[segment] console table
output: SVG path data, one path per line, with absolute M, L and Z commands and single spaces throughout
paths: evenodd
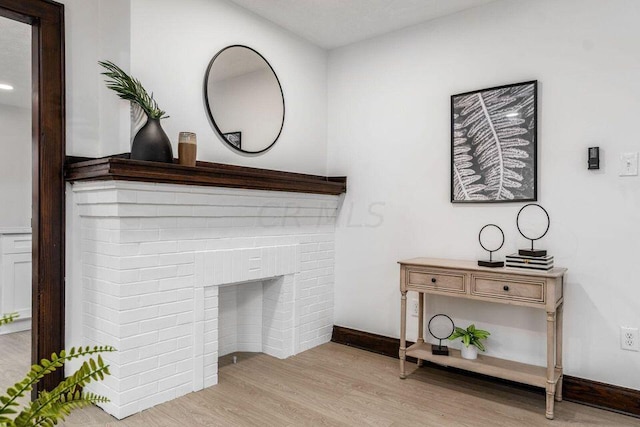
M 401 320 L 400 343 L 400 378 L 406 378 L 405 363 L 407 355 L 416 358 L 419 366 L 425 360 L 438 364 L 545 388 L 546 392 L 546 418 L 554 419 L 554 401 L 562 401 L 562 321 L 564 268 L 554 268 L 549 271 L 542 271 L 512 268 L 489 268 L 477 266 L 477 262 L 442 259 L 416 258 L 400 261 Z M 432 355 L 431 345 L 424 342 L 424 312 L 426 297 L 430 294 L 543 309 L 546 313 L 547 327 L 547 367 L 542 367 L 481 355 L 475 361 L 461 358 L 459 350 L 450 349 L 450 356 Z M 418 338 L 414 346 L 406 347 L 407 291 L 419 292 Z

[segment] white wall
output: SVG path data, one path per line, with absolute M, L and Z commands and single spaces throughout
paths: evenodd
M 105 87 L 97 60 L 110 59 L 124 67 L 129 67 L 129 48 L 130 0 L 60 0 L 65 6 L 66 148 L 67 155 L 97 157 L 129 151 L 130 122 L 129 117 L 129 106 Z M 80 226 L 72 199 L 67 197 L 66 204 L 66 271 L 67 279 L 65 348 L 86 344 L 77 339 L 82 336 L 82 289 L 73 282 L 81 280 L 81 268 L 79 248 L 81 241 Z M 68 374 L 79 367 L 78 363 L 70 363 L 66 368 Z M 72 185 L 67 184 L 67 196 Z
M 632 136 L 640 96 L 637 17 L 640 5 L 632 0 L 502 1 L 331 52 L 329 60 L 329 103 L 327 108 L 326 53 L 270 23 L 226 2 L 199 0 L 172 2 L 168 0 L 66 0 L 67 48 L 67 154 L 96 156 L 128 151 L 128 106 L 104 88 L 97 59 L 111 59 L 138 76 L 172 117 L 162 122 L 174 145 L 180 130 L 198 132 L 200 160 L 325 174 L 348 174 L 349 193 L 342 209 L 337 251 L 336 324 L 398 337 L 399 322 L 398 259 L 421 255 L 475 259 L 482 255 L 475 238 L 480 227 L 490 221 L 502 225 L 509 237 L 502 256 L 525 244 L 515 230 L 514 217 L 521 204 L 464 206 L 449 204 L 449 95 L 460 92 L 529 79 L 539 79 L 540 201 L 550 211 L 553 223 L 549 237 L 542 243 L 556 256 L 557 264 L 570 268 L 566 290 L 566 373 L 640 389 L 640 378 L 626 374 L 629 369 L 640 367 L 640 354 L 619 351 L 619 325 L 640 326 L 639 292 L 634 280 L 640 269 L 636 261 L 640 231 L 639 178 L 618 178 L 616 167 L 618 153 L 639 149 Z M 234 43 L 249 45 L 264 54 L 279 75 L 285 95 L 286 115 L 284 131 L 274 148 L 260 157 L 241 156 L 220 142 L 207 120 L 202 98 L 202 81 L 208 60 L 220 49 Z M 469 302 L 456 302 L 438 298 L 438 310 L 453 314 L 462 321 L 474 321 L 493 330 L 490 353 L 543 364 L 543 344 L 529 344 L 529 338 L 543 337 L 543 323 L 537 312 Z M 600 144 L 604 158 L 601 172 L 586 171 L 586 147 Z M 329 114 L 329 154 L 325 154 L 327 109 Z
M 569 268 L 565 290 L 565 365 L 567 374 L 640 389 L 640 376 L 628 374 L 640 370 L 640 353 L 620 351 L 619 326 L 640 327 L 640 296 L 638 255 L 640 248 L 640 177 L 618 178 L 617 159 L 621 152 L 640 150 L 635 124 L 640 113 L 639 2 L 632 0 L 552 0 L 526 1 L 506 0 L 329 52 L 329 130 L 328 175 L 348 175 L 350 187 L 341 213 L 336 242 L 336 324 L 390 336 L 399 337 L 399 297 L 397 260 L 418 256 L 475 259 L 484 256 L 477 242 L 477 232 L 487 222 L 502 225 L 508 239 L 500 257 L 526 245 L 516 230 L 515 217 L 522 204 L 451 205 L 450 201 L 450 94 L 532 79 L 539 80 L 539 202 L 551 212 L 551 230 L 541 245 L 556 256 L 556 264 Z M 428 311 L 449 313 L 463 326 L 472 322 L 493 332 L 488 344 L 491 354 L 544 365 L 544 316 L 537 310 L 434 297 Z M 586 170 L 586 147 L 600 145 L 603 158 L 601 171 Z M 410 318 L 411 338 L 416 338 L 415 318 Z
M 0 199 L 3 207 L 0 211 L 0 228 L 7 227 L 31 227 L 31 207 L 32 194 L 31 181 L 31 138 L 31 109 L 8 105 L 0 104 L 0 144 L 3 154 L 0 158 Z
M 107 89 L 103 82 L 102 68 L 96 63 L 100 60 L 112 60 L 125 69 L 129 69 L 130 17 L 130 0 L 60 0 L 65 5 L 66 65 L 66 151 L 68 155 L 97 157 L 130 151 L 129 143 L 130 125 L 128 104 L 120 100 L 113 91 Z
M 130 151 L 130 131 L 129 106 L 104 86 L 97 60 L 111 60 L 141 80 L 171 117 L 163 121 L 163 126 L 174 146 L 176 157 L 178 131 L 195 131 L 198 136 L 198 159 L 203 160 L 259 167 L 324 174 L 326 167 L 326 51 L 243 9 L 222 0 L 186 0 L 178 2 L 167 0 L 63 0 L 66 15 L 67 155 L 97 157 Z M 207 65 L 215 53 L 230 44 L 245 44 L 257 50 L 267 58 L 277 73 L 283 87 L 286 112 L 284 129 L 276 145 L 268 152 L 258 156 L 242 155 L 229 148 L 217 136 L 206 115 L 203 99 L 203 81 Z
M 162 122 L 177 155 L 177 138 L 180 131 L 197 132 L 199 160 L 310 173 L 324 174 L 326 170 L 326 117 L 327 113 L 326 82 L 327 52 L 311 44 L 279 27 L 236 6 L 220 0 L 132 0 L 131 5 L 131 72 L 153 93 L 159 104 L 171 117 Z M 228 147 L 217 135 L 208 120 L 203 101 L 203 81 L 208 63 L 219 50 L 232 44 L 242 44 L 254 48 L 268 60 L 280 79 L 285 98 L 285 121 L 283 131 L 277 143 L 267 152 L 257 156 L 243 155 Z

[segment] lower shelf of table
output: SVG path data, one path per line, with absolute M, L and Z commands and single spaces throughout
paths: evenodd
M 436 355 L 431 354 L 431 343 L 417 343 L 407 348 L 406 355 L 412 357 L 441 365 L 465 370 L 473 372 L 539 387 L 546 387 L 547 381 L 547 368 L 483 355 L 479 354 L 477 359 L 473 360 L 463 359 L 459 350 L 450 349 L 450 356 Z M 556 383 L 562 374 L 559 369 L 555 369 L 554 374 L 553 382 Z

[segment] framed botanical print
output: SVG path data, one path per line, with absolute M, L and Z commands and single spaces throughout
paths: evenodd
M 451 203 L 493 202 L 521 202 L 537 200 L 537 80 L 458 94 L 451 96 Z

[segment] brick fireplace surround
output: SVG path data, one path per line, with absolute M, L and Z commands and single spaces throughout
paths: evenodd
M 120 181 L 73 183 L 68 192 L 71 221 L 74 232 L 81 230 L 81 237 L 68 242 L 72 254 L 80 259 L 81 293 L 72 297 L 81 302 L 81 328 L 81 343 L 85 345 L 113 345 L 118 351 L 104 356 L 113 375 L 87 388 L 111 399 L 102 409 L 120 419 L 169 400 L 217 384 L 218 356 L 234 351 L 260 351 L 279 358 L 285 358 L 329 341 L 333 324 L 334 242 L 336 216 L 341 200 L 339 196 Z

